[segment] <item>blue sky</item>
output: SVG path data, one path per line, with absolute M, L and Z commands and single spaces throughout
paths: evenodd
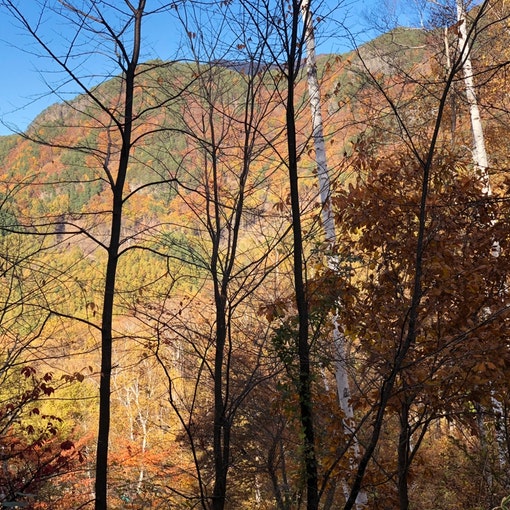
M 49 87 L 62 80 L 62 76 L 57 72 L 50 59 L 40 57 L 40 49 L 18 24 L 14 23 L 0 2 L 0 55 L 2 66 L 0 77 L 0 136 L 10 134 L 9 125 L 16 129 L 24 129 L 44 109 L 60 99 L 49 92 Z M 370 32 L 365 28 L 374 22 L 380 22 L 384 17 L 396 12 L 399 0 L 344 0 L 343 4 L 338 10 L 333 12 L 332 17 L 338 21 L 348 16 L 346 23 L 353 31 L 358 33 L 359 43 L 370 38 Z M 148 17 L 144 30 L 144 59 L 154 58 L 169 59 L 175 56 L 179 43 L 179 35 L 170 17 L 163 15 Z M 48 37 L 58 45 L 58 38 L 68 35 L 66 25 L 58 23 L 48 15 L 43 21 L 42 27 Z M 344 38 L 333 37 L 318 48 L 318 52 L 343 51 L 348 50 L 348 41 Z M 39 2 L 34 0 L 25 0 L 16 2 L 34 21 L 39 13 Z M 101 71 L 91 81 L 101 81 Z M 101 66 L 94 58 L 93 64 Z M 155 4 L 154 0 L 149 0 L 148 4 Z M 69 90 L 70 95 L 77 91 Z

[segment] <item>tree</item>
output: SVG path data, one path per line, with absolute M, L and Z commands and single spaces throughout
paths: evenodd
M 271 210 L 267 200 L 268 184 L 278 170 L 271 167 L 269 146 L 277 141 L 282 130 L 273 131 L 266 121 L 278 107 L 277 94 L 272 89 L 272 69 L 267 63 L 268 41 L 256 32 L 263 29 L 263 19 L 256 29 L 245 21 L 247 5 L 223 4 L 207 10 L 208 23 L 203 20 L 204 11 L 194 4 L 177 12 L 189 40 L 189 53 L 193 58 L 184 68 L 184 73 L 194 78 L 170 109 L 174 128 L 182 135 L 186 150 L 179 154 L 160 154 L 161 161 L 172 158 L 177 160 L 179 186 L 171 206 L 172 227 L 164 231 L 160 251 L 166 251 L 171 265 L 179 267 L 182 275 L 180 285 L 189 284 L 186 300 L 180 300 L 177 313 L 170 297 L 166 292 L 147 308 L 139 307 L 136 312 L 155 328 L 158 341 L 154 348 L 168 379 L 168 399 L 183 429 L 181 436 L 188 446 L 194 459 L 200 504 L 205 508 L 221 509 L 237 494 L 229 489 L 228 478 L 232 465 L 236 465 L 236 479 L 240 481 L 243 467 L 240 459 L 236 464 L 232 457 L 243 457 L 247 448 L 236 439 L 243 434 L 242 416 L 247 402 L 258 385 L 269 377 L 275 368 L 262 362 L 267 345 L 267 326 L 261 325 L 257 313 L 261 290 L 274 267 L 271 257 L 287 230 L 277 218 L 269 227 L 266 220 Z M 177 373 L 170 362 L 175 346 L 182 353 L 181 368 Z
M 94 169 L 93 175 L 84 181 L 79 177 L 55 179 L 62 186 L 100 183 L 107 208 L 88 215 L 74 208 L 80 204 L 70 204 L 71 209 L 47 216 L 23 226 L 27 234 L 53 236 L 55 248 L 63 237 L 69 239 L 73 236 L 91 242 L 106 255 L 101 260 L 104 270 L 103 290 L 97 293 L 100 303 L 95 302 L 96 296 L 87 296 L 85 311 L 76 312 L 47 305 L 48 312 L 63 319 L 75 319 L 100 335 L 101 359 L 99 397 L 99 426 L 96 459 L 96 483 L 95 506 L 98 510 L 107 508 L 108 456 L 111 408 L 111 383 L 113 346 L 116 335 L 114 320 L 118 287 L 117 275 L 120 256 L 132 249 L 136 234 L 125 227 L 127 204 L 134 201 L 133 197 L 148 186 L 165 182 L 171 177 L 154 175 L 138 187 L 135 179 L 130 180 L 129 168 L 136 147 L 142 146 L 152 134 L 161 128 L 145 125 L 146 115 L 172 98 L 166 97 L 162 100 L 150 94 L 143 98 L 135 92 L 150 71 L 158 69 L 159 63 L 142 67 L 139 62 L 142 45 L 142 20 L 151 13 L 146 7 L 146 0 L 140 0 L 136 4 L 126 1 L 120 6 L 113 6 L 93 1 L 83 6 L 70 2 L 58 2 L 53 5 L 44 5 L 40 16 L 55 15 L 76 30 L 65 50 L 53 46 L 38 19 L 32 21 L 15 2 L 6 1 L 1 4 L 34 40 L 42 51 L 65 76 L 62 86 L 70 82 L 83 94 L 75 102 L 66 102 L 74 112 L 77 125 L 85 127 L 92 136 L 75 147 L 58 136 L 59 130 L 47 125 L 35 126 L 24 136 L 45 147 L 85 156 Z M 84 47 L 96 52 L 98 43 L 102 49 L 111 82 L 103 87 L 95 87 L 91 84 L 85 63 L 88 57 Z M 160 6 L 151 12 L 162 13 L 167 8 Z
M 285 58 L 284 67 L 280 68 L 284 76 L 286 97 L 283 99 L 286 113 L 285 118 L 287 150 L 286 157 L 290 191 L 289 191 L 291 210 L 291 227 L 293 239 L 293 273 L 294 295 L 298 318 L 297 323 L 296 353 L 299 365 L 297 381 L 301 425 L 303 430 L 303 455 L 306 477 L 307 499 L 307 510 L 317 509 L 319 504 L 318 477 L 311 384 L 312 378 L 309 329 L 310 325 L 309 310 L 309 299 L 306 288 L 304 266 L 304 251 L 303 230 L 301 222 L 301 204 L 299 186 L 299 169 L 298 160 L 299 150 L 297 137 L 295 95 L 296 85 L 299 74 L 303 48 L 306 37 L 306 29 L 300 29 L 299 22 L 302 16 L 306 19 L 310 13 L 303 12 L 301 2 L 292 1 L 288 18 L 282 12 L 281 25 L 276 28 L 281 34 Z
M 308 1 L 304 1 L 302 6 L 303 20 L 306 36 L 306 62 L 307 76 L 312 122 L 312 134 L 317 164 L 317 173 L 322 210 L 321 215 L 325 238 L 326 250 L 334 251 L 336 243 L 336 233 L 331 200 L 331 185 L 326 155 L 322 115 L 321 110 L 321 99 L 320 88 L 317 73 L 317 66 L 315 50 L 315 35 L 313 15 Z M 335 374 L 339 403 L 344 415 L 343 426 L 347 435 L 351 435 L 354 415 L 351 400 L 351 394 L 347 368 L 348 364 L 347 356 L 346 339 L 341 333 L 336 313 L 333 317 L 333 341 L 336 351 L 336 367 Z M 357 498 L 357 507 L 362 507 L 367 504 L 367 496 L 361 489 Z M 335 271 L 338 261 L 334 255 L 328 254 L 328 266 Z M 359 442 L 354 434 L 352 440 L 355 459 L 359 457 Z
M 470 44 L 468 35 L 467 18 L 464 5 L 463 0 L 456 0 L 457 22 L 459 37 L 458 43 L 461 54 L 462 68 L 465 88 L 466 98 L 469 108 L 471 124 L 471 128 L 473 135 L 473 159 L 475 168 L 484 184 L 482 191 L 483 194 L 491 195 L 491 189 L 488 171 L 489 163 L 485 145 L 485 140 L 475 88 L 470 53 Z M 484 11 L 488 8 L 488 2 L 483 2 L 477 15 L 478 20 L 484 15 Z M 475 22 L 469 30 L 472 30 L 477 24 L 476 19 Z
M 428 388 L 426 380 L 437 375 L 440 366 L 455 364 L 453 353 L 449 349 L 447 326 L 458 323 L 451 314 L 433 306 L 434 313 L 445 320 L 435 356 L 436 365 L 429 365 L 423 373 L 424 380 L 420 379 L 418 356 L 424 348 L 422 337 L 434 321 L 426 316 L 434 294 L 435 281 L 441 277 L 433 275 L 435 270 L 445 271 L 443 278 L 449 273 L 447 267 L 459 267 L 461 262 L 450 264 L 448 260 L 455 245 L 464 243 L 466 232 L 472 233 L 474 224 L 485 233 L 476 248 L 476 257 L 488 258 L 489 251 L 477 252 L 491 243 L 487 216 L 484 212 L 474 213 L 463 226 L 445 227 L 446 221 L 434 210 L 437 203 L 463 203 L 464 196 L 444 198 L 446 193 L 443 188 L 448 168 L 462 165 L 455 155 L 442 153 L 442 126 L 452 84 L 463 67 L 467 54 L 460 52 L 438 88 L 422 79 L 413 80 L 410 70 L 401 68 L 402 82 L 395 73 L 387 83 L 376 62 L 365 54 L 360 57 L 368 75 L 380 92 L 395 120 L 391 127 L 396 136 L 382 149 L 387 159 L 399 149 L 402 154 L 388 172 L 378 156 L 372 159 L 373 146 L 361 140 L 359 150 L 362 170 L 358 182 L 340 208 L 339 229 L 357 208 L 365 207 L 358 215 L 365 218 L 352 232 L 356 241 L 356 250 L 345 252 L 344 259 L 360 256 L 360 267 L 368 267 L 369 280 L 361 286 L 367 291 L 376 287 L 392 293 L 383 298 L 365 296 L 366 302 L 376 303 L 385 312 L 377 315 L 372 308 L 370 314 L 378 320 L 370 332 L 365 330 L 366 318 L 357 318 L 364 332 L 381 339 L 396 338 L 392 347 L 383 347 L 382 357 L 387 368 L 378 370 L 385 376 L 378 385 L 378 399 L 372 404 L 377 413 L 358 472 L 358 478 L 345 508 L 351 508 L 355 500 L 356 486 L 370 459 L 385 421 L 381 415 L 395 408 L 399 414 L 400 430 L 398 442 L 398 492 L 400 508 L 409 508 L 409 498 L 407 481 L 411 462 L 415 456 L 430 423 L 443 415 L 426 397 L 422 400 L 418 388 Z M 432 122 L 423 122 L 427 117 L 414 110 L 412 118 L 401 106 L 417 98 L 412 93 L 426 87 L 426 110 L 437 112 Z M 403 184 L 393 183 L 395 167 L 405 174 L 409 159 L 414 159 L 417 165 L 405 182 L 410 182 L 420 175 L 420 182 L 414 184 L 407 198 L 402 193 Z M 380 209 L 391 203 L 391 210 L 386 210 L 386 221 L 395 221 L 394 226 L 377 224 L 374 211 L 366 210 L 372 199 Z M 379 238 L 377 233 L 393 232 L 389 238 L 388 253 L 377 262 L 362 262 L 366 254 L 386 251 L 384 240 Z M 365 183 L 369 187 L 380 179 L 379 187 L 363 207 L 363 200 L 356 205 L 356 197 Z M 495 295 L 482 291 L 483 298 L 497 300 L 490 305 L 495 321 L 506 309 Z M 492 319 L 475 314 L 475 331 L 483 337 L 482 328 Z M 395 315 L 387 305 L 394 299 L 400 301 L 399 310 L 406 309 L 405 316 Z M 439 252 L 439 247 L 447 246 L 451 253 L 437 261 L 434 254 Z M 401 239 L 398 233 L 410 221 L 413 233 Z M 411 254 L 410 265 L 403 269 L 401 263 L 404 258 L 402 249 Z M 440 240 L 448 231 L 457 233 L 459 240 Z M 374 235 L 372 247 L 362 247 L 365 236 Z M 381 329 L 382 317 L 388 318 L 391 327 Z M 458 387 L 445 401 L 458 397 Z M 480 284 L 477 272 L 466 270 Z M 397 143 L 399 131 L 405 150 Z M 478 177 L 469 183 L 476 190 Z M 475 297 L 470 301 L 480 313 Z M 478 268 L 481 262 L 477 259 L 472 266 Z M 437 199 L 436 189 L 445 195 Z M 470 193 L 465 182 L 463 192 Z M 404 248 L 406 237 L 411 245 Z M 467 317 L 464 309 L 459 317 Z M 386 189 L 392 196 L 385 198 Z M 417 434 L 413 444 L 411 434 Z M 435 87 L 435 95 L 428 94 Z M 491 281 L 491 276 L 487 275 L 485 281 Z M 397 204 L 403 204 L 401 213 Z M 405 219 L 412 210 L 412 217 Z M 382 108 L 377 113 L 382 117 Z M 483 5 L 479 12 L 483 16 Z M 475 23 L 481 22 L 477 16 Z M 479 286 L 477 292 L 481 299 Z

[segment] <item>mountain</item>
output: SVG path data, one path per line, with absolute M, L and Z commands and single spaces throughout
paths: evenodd
M 371 508 L 414 508 L 441 510 L 495 507 L 508 492 L 509 352 L 508 312 L 510 267 L 508 223 L 509 153 L 505 140 L 510 119 L 506 75 L 510 37 L 502 10 L 473 11 L 470 18 L 472 76 L 466 76 L 466 57 L 459 46 L 459 26 L 429 30 L 396 29 L 345 55 L 320 55 L 317 60 L 331 202 L 320 197 L 316 151 L 321 138 L 311 116 L 305 61 L 290 92 L 288 67 L 264 57 L 256 73 L 247 58 L 189 62 L 148 61 L 132 67 L 67 102 L 49 106 L 23 134 L 0 138 L 0 338 L 4 345 L 0 375 L 0 445 L 6 469 L 0 474 L 0 504 L 34 503 L 39 508 L 85 508 L 94 498 L 95 473 L 107 466 L 111 508 L 218 508 L 224 495 L 227 509 L 303 507 L 314 478 L 325 508 L 344 508 L 356 483 Z M 466 78 L 474 79 L 490 166 L 482 169 L 473 157 L 473 104 Z M 325 239 L 322 225 L 327 207 L 335 224 L 335 240 Z M 110 457 L 103 465 L 93 457 L 98 444 Z M 104 440 L 105 412 L 109 437 Z
M 43 198 L 38 208 L 55 210 L 54 202 L 67 193 L 70 202 L 58 214 L 77 214 L 87 209 L 102 193 L 104 184 L 97 171 L 93 169 L 92 159 L 99 157 L 102 149 L 98 147 L 98 140 L 108 128 L 108 116 L 102 111 L 97 111 L 93 100 L 84 94 L 66 103 L 57 103 L 44 110 L 32 123 L 25 134 L 0 138 L 0 157 L 3 179 L 22 179 L 40 182 L 39 190 L 24 188 L 18 198 L 30 206 L 36 206 L 35 198 Z M 323 77 L 323 91 L 330 132 L 341 132 L 341 140 L 336 139 L 334 154 L 340 154 L 349 149 L 351 139 L 367 128 L 360 118 L 355 96 L 366 86 L 365 67 L 372 72 L 392 74 L 398 59 L 410 65 L 428 60 L 426 41 L 429 36 L 424 32 L 399 29 L 362 47 L 363 65 L 354 53 L 343 55 L 323 55 L 318 58 L 319 72 Z M 225 95 L 241 96 L 248 77 L 249 62 L 216 62 L 206 65 L 152 61 L 141 65 L 138 101 L 148 107 L 137 129 L 143 130 L 142 124 L 159 129 L 167 129 L 171 135 L 164 143 L 165 147 L 151 147 L 152 140 L 143 148 L 135 148 L 136 157 L 131 170 L 133 187 L 147 184 L 146 160 L 160 151 L 187 150 L 183 125 L 171 126 L 172 118 L 185 123 L 186 107 L 179 97 L 178 87 L 186 88 L 184 76 L 192 80 L 193 73 L 207 72 L 212 76 L 221 75 L 221 83 L 230 82 Z M 96 95 L 112 107 L 118 99 L 117 92 L 120 82 L 118 76 L 91 90 L 91 94 Z M 156 191 L 150 206 L 155 212 L 167 206 Z M 263 72 L 270 81 L 279 73 L 277 66 L 264 67 Z M 304 76 L 297 91 L 301 101 L 305 99 L 306 90 Z M 273 93 L 270 88 L 261 92 L 262 102 Z M 282 122 L 282 113 L 276 105 L 272 114 Z M 164 108 L 149 105 L 149 101 L 160 101 Z M 174 105 L 170 99 L 173 93 L 178 97 Z M 52 182 L 49 187 L 42 186 L 43 181 Z M 27 192 L 30 198 L 21 198 Z M 26 211 L 29 217 L 35 211 Z M 302 114 L 306 124 L 306 113 Z

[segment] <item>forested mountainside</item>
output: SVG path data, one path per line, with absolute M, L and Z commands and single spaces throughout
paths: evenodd
M 25 133 L 0 138 L 0 327 L 2 346 L 0 378 L 0 505 L 45 509 L 364 509 L 441 510 L 507 508 L 510 483 L 509 203 L 509 90 L 507 70 L 510 35 L 508 3 L 491 0 L 466 13 L 461 1 L 453 21 L 449 10 L 435 12 L 434 23 L 427 30 L 396 29 L 346 55 L 313 55 L 314 30 L 308 4 L 288 4 L 284 16 L 266 15 L 218 56 L 211 47 L 206 60 L 195 49 L 208 41 L 190 29 L 188 35 L 196 60 L 139 62 L 144 1 L 114 13 L 126 22 L 121 30 L 103 2 L 90 2 L 90 12 L 63 2 L 61 11 L 105 51 L 116 55 L 117 69 L 105 83 L 89 88 L 69 63 L 71 51 L 83 54 L 77 42 L 64 57 L 52 56 L 83 94 L 42 111 Z M 241 18 L 233 16 L 233 2 L 217 8 L 231 24 Z M 13 2 L 2 2 L 18 20 L 24 20 Z

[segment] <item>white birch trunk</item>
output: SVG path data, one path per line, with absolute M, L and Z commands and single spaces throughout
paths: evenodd
M 474 165 L 482 183 L 482 192 L 484 196 L 490 197 L 492 193 L 488 168 L 489 164 L 486 150 L 484 134 L 479 110 L 474 81 L 470 53 L 470 47 L 467 34 L 467 20 L 463 0 L 456 0 L 457 16 L 459 31 L 459 45 L 461 52 L 461 58 L 466 96 L 469 107 L 471 124 L 473 139 L 473 147 L 472 154 Z M 492 246 L 490 254 L 494 257 L 499 257 L 501 250 L 500 244 L 498 240 L 494 240 Z
M 503 422 L 504 418 L 504 409 L 502 404 L 492 393 L 491 398 L 492 411 L 493 413 L 495 422 L 496 438 L 497 443 L 498 447 L 498 458 L 501 469 L 502 468 L 506 467 L 508 463 L 507 458 L 507 440 L 505 431 L 505 427 Z
M 481 179 L 483 187 L 482 191 L 484 195 L 491 196 L 492 192 L 490 184 L 488 169 L 488 159 L 485 144 L 484 133 L 479 110 L 474 81 L 470 53 L 470 47 L 467 34 L 467 21 L 464 7 L 463 0 L 456 0 L 457 16 L 459 31 L 459 45 L 461 53 L 461 58 L 466 96 L 469 108 L 473 140 L 473 147 L 472 151 L 473 159 L 476 169 Z
M 309 0 L 302 0 L 302 14 L 305 33 L 307 77 L 312 124 L 312 133 L 314 145 L 320 196 L 322 209 L 321 216 L 326 242 L 328 249 L 333 247 L 336 241 L 336 232 L 333 214 L 331 206 L 330 179 L 326 155 L 321 108 L 320 88 L 317 75 L 314 28 Z M 346 340 L 339 327 L 337 314 L 332 318 L 333 326 L 333 341 L 336 353 L 335 374 L 339 403 L 344 415 L 343 423 L 345 434 L 352 437 L 353 463 L 359 456 L 359 444 L 355 434 L 353 433 L 354 415 L 350 399 L 351 395 L 348 374 Z M 356 502 L 356 508 L 361 509 L 367 505 L 367 496 L 364 490 L 360 490 Z M 338 260 L 333 256 L 328 255 L 328 266 L 332 269 L 337 269 Z M 349 491 L 348 487 L 344 483 L 344 491 L 348 497 Z
M 482 193 L 486 196 L 490 197 L 492 193 L 488 168 L 489 164 L 486 150 L 484 134 L 477 99 L 470 56 L 470 48 L 467 36 L 467 20 L 463 0 L 456 0 L 457 16 L 459 28 L 459 45 L 462 52 L 461 57 L 466 95 L 469 107 L 473 139 L 473 161 L 482 181 Z M 498 446 L 499 460 L 502 467 L 506 462 L 506 439 L 502 430 L 498 426 L 503 414 L 503 408 L 501 403 L 491 394 L 492 411 L 496 421 L 496 437 Z M 493 242 L 490 254 L 494 257 L 499 257 L 501 251 L 500 242 L 496 238 Z M 496 223 L 496 219 L 492 219 L 492 224 Z

